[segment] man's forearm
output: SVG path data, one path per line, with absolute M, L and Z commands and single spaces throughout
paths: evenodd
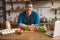
M 33 24 L 29 25 L 24 24 L 20 24 L 19 27 L 23 28 L 27 27 L 31 28 L 29 27 L 35 27 L 37 25 Z
M 34 24 L 29 25 L 23 24 L 22 24 L 18 26 L 20 27 L 18 28 L 27 28 L 25 27 L 30 28 L 34 28 L 35 32 L 36 31 L 40 29 Z
M 30 27 L 30 25 L 22 24 L 20 24 L 19 27 L 21 28 Z

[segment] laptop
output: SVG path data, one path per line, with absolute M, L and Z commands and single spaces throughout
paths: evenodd
M 56 21 L 55 24 L 54 31 L 51 31 L 44 33 L 46 35 L 52 37 L 60 36 L 60 21 Z

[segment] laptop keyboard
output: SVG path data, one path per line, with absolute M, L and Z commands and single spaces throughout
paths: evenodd
M 51 31 L 44 33 L 44 34 L 48 36 L 53 37 L 53 31 Z

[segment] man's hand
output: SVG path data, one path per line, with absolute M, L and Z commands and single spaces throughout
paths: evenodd
M 31 27 L 33 28 L 37 25 L 32 24 L 31 23 Z
M 28 25 L 24 24 L 20 24 L 19 27 L 26 28 L 24 27 L 29 27 L 30 29 L 30 27 L 34 28 L 36 26 L 34 24 Z
M 18 26 L 21 28 L 26 28 L 26 27 L 31 29 L 31 31 L 33 27 L 34 29 L 34 31 L 38 31 L 39 29 L 36 25 L 32 24 L 30 25 L 22 24 Z
M 38 26 L 34 27 L 34 31 L 38 31 L 40 29 L 37 27 Z

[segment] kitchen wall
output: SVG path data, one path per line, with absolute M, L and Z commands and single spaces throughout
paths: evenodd
M 34 10 L 37 11 L 39 12 L 37 13 L 39 13 L 41 18 L 44 17 L 46 17 L 48 19 L 54 18 L 55 16 L 54 12 L 55 14 L 55 12 L 51 10 L 52 8 L 53 7 L 60 7 L 60 1 L 57 1 L 53 2 L 53 6 L 51 1 L 50 2 L 46 1 L 45 2 L 41 2 L 37 3 L 34 4 Z M 16 12 L 10 13 L 10 16 L 8 16 L 8 11 L 7 13 L 7 20 L 11 20 L 14 21 L 14 17 L 15 18 L 17 14 L 18 16 L 20 12 Z M 14 3 L 13 6 L 14 10 L 17 6 L 24 6 L 24 3 Z M 11 8 L 11 4 L 6 4 L 6 10 L 9 10 Z M 57 17 L 60 18 L 60 11 L 57 12 Z

